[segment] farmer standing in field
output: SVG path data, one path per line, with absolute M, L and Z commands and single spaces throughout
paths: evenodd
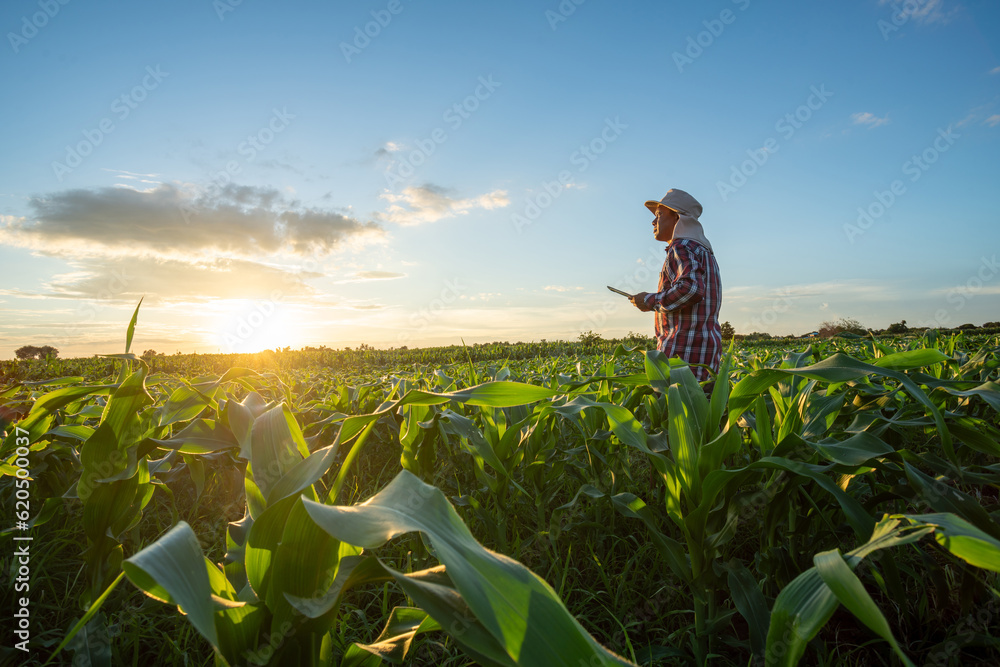
M 703 210 L 701 204 L 687 192 L 672 188 L 660 201 L 646 201 L 645 206 L 656 216 L 653 222 L 655 240 L 666 242 L 666 256 L 656 293 L 641 292 L 631 297 L 632 303 L 642 312 L 655 311 L 655 333 L 659 349 L 669 358 L 676 356 L 691 364 L 703 364 L 718 373 L 722 349 L 721 329 L 718 318 L 722 297 L 720 271 L 711 246 L 698 219 Z M 691 366 L 691 370 L 699 381 L 712 380 L 709 372 L 705 367 Z

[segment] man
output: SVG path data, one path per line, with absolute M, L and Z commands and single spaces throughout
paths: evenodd
M 648 201 L 644 204 L 656 216 L 653 222 L 655 240 L 667 242 L 666 256 L 656 293 L 641 292 L 630 299 L 641 312 L 655 311 L 655 331 L 658 347 L 668 357 L 679 357 L 690 364 L 703 364 L 717 374 L 721 358 L 722 348 L 721 330 L 718 318 L 722 295 L 720 271 L 711 246 L 698 219 L 703 210 L 701 204 L 686 191 L 672 189 L 659 201 Z M 690 366 L 698 381 L 708 381 L 712 378 L 706 367 Z

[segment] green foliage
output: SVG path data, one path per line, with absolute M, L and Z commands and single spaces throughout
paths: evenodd
M 578 341 L 585 347 L 592 347 L 602 342 L 603 340 L 599 333 L 588 331 L 579 334 Z
M 855 335 L 862 336 L 867 333 L 867 329 L 859 321 L 849 318 L 843 317 L 835 321 L 825 321 L 819 326 L 818 331 L 821 337 L 826 338 L 842 333 L 847 333 Z
M 58 349 L 49 345 L 39 347 L 30 345 L 23 346 L 15 350 L 15 356 L 19 359 L 39 359 L 56 358 L 58 355 Z
M 906 320 L 902 320 L 901 322 L 891 324 L 887 329 L 887 333 L 894 334 L 899 334 L 906 333 L 909 329 L 906 324 Z
M 30 530 L 54 553 L 43 569 L 46 587 L 63 586 L 58 605 L 38 608 L 52 646 L 97 664 L 164 663 L 367 665 L 385 660 L 413 664 L 628 664 L 841 664 L 857 644 L 875 643 L 901 663 L 998 662 L 1000 614 L 990 612 L 973 633 L 963 619 L 977 609 L 999 609 L 1000 518 L 1000 340 L 987 334 L 928 332 L 918 337 L 831 338 L 810 344 L 771 339 L 737 341 L 707 395 L 686 364 L 630 339 L 586 345 L 544 342 L 430 350 L 280 351 L 266 355 L 150 357 L 156 371 L 129 353 L 91 360 L 61 360 L 41 382 L 15 380 L 0 391 L 0 407 L 9 418 L 0 448 L 0 502 L 13 507 L 19 446 L 28 446 L 32 481 Z

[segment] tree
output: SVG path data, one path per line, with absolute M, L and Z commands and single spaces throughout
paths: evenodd
M 905 333 L 909 330 L 906 324 L 906 320 L 902 320 L 901 322 L 891 324 L 886 331 L 891 334 L 898 334 Z
M 52 346 L 48 345 L 39 347 L 30 345 L 24 346 L 15 350 L 15 354 L 18 359 L 45 359 L 49 357 L 54 358 L 58 356 L 58 350 Z
M 839 320 L 833 322 L 829 321 L 823 322 L 820 326 L 818 331 L 821 337 L 828 338 L 840 333 L 845 332 L 860 335 L 865 335 L 868 331 L 860 322 L 854 319 L 841 317 Z
M 644 345 L 649 343 L 650 339 L 648 336 L 635 332 L 631 331 L 624 337 L 623 342 L 628 345 Z
M 603 340 L 599 333 L 588 330 L 589 331 L 583 332 L 579 335 L 579 342 L 583 344 L 586 347 L 592 346 L 598 344 Z
M 731 340 L 734 336 L 736 332 L 734 328 L 729 321 L 725 321 L 721 326 L 721 334 L 723 340 Z

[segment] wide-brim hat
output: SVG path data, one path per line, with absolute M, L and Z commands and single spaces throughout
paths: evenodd
M 675 189 L 671 189 L 667 193 L 660 201 L 652 200 L 646 201 L 645 205 L 651 212 L 655 214 L 658 207 L 662 206 L 670 209 L 681 215 L 687 216 L 696 220 L 699 218 L 703 211 L 702 205 L 691 195 L 683 190 Z

